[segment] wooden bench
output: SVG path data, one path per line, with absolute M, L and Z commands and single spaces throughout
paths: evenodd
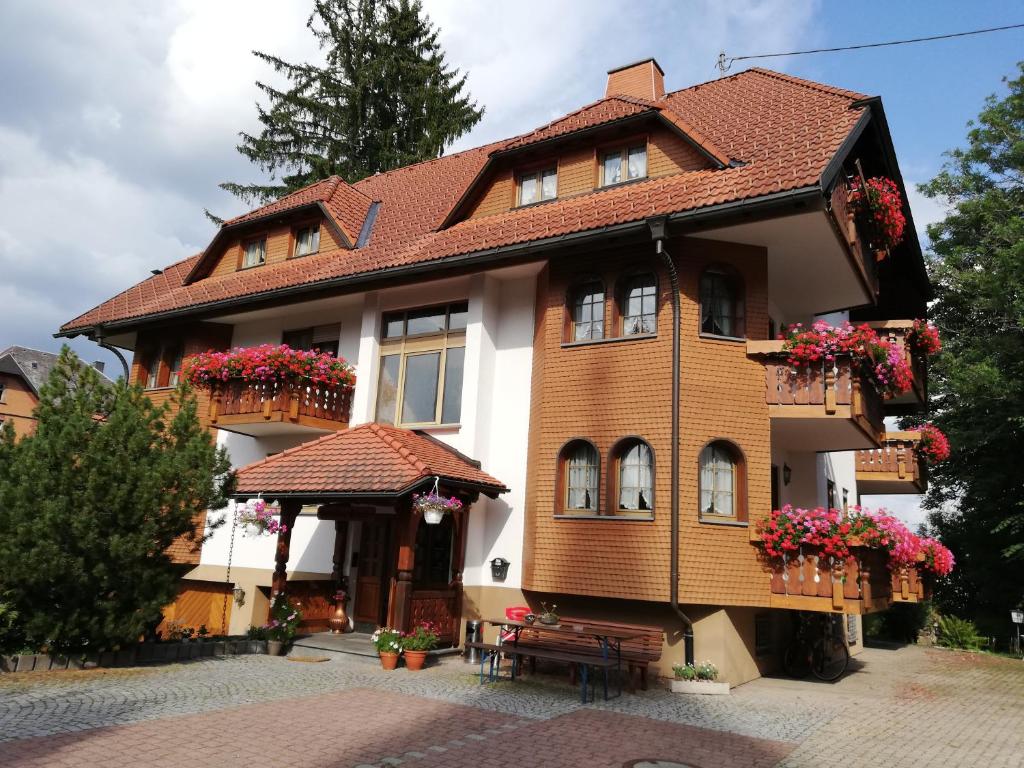
M 580 624 L 596 630 L 595 635 L 601 630 L 635 632 L 637 637 L 621 640 L 621 659 L 628 672 L 627 679 L 630 690 L 634 690 L 634 674 L 638 671 L 642 690 L 647 690 L 647 670 L 649 663 L 660 660 L 663 646 L 663 630 L 659 627 L 626 623 L 562 617 L 560 622 L 564 625 Z M 521 629 L 518 646 L 522 650 L 558 650 L 593 656 L 598 658 L 602 657 L 602 649 L 596 638 L 545 631 L 543 624 Z M 609 650 L 609 658 L 615 659 L 614 640 Z
M 579 672 L 581 687 L 581 701 L 587 703 L 587 687 L 590 680 L 589 671 L 591 667 L 607 671 L 618 666 L 617 660 L 613 658 L 606 659 L 595 655 L 542 648 L 521 649 L 508 644 L 499 645 L 479 642 L 465 642 L 465 648 L 481 650 L 480 671 L 480 683 L 484 682 L 484 664 L 489 660 L 488 681 L 497 679 L 495 675 L 495 664 L 500 662 L 500 655 L 514 657 L 511 669 L 511 680 L 515 679 L 517 661 L 522 658 L 539 658 L 550 661 L 568 663 L 574 672 Z M 606 676 L 604 690 L 604 699 L 608 698 Z

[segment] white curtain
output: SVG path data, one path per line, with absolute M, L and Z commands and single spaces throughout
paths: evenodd
M 634 444 L 625 451 L 620 459 L 619 498 L 619 508 L 626 510 L 648 510 L 652 508 L 651 504 L 653 496 L 652 460 L 650 448 L 645 443 L 639 442 Z
M 567 487 L 567 508 L 579 510 L 596 510 L 598 499 L 598 458 L 595 448 L 582 442 L 572 450 L 568 460 Z
M 700 461 L 700 505 L 702 514 L 735 517 L 734 500 L 735 465 L 727 450 L 719 446 L 709 445 L 702 451 Z

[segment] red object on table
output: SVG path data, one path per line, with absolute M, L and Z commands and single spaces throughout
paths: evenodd
M 506 608 L 505 613 L 507 619 L 514 621 L 523 621 L 526 615 L 530 613 L 531 609 L 527 606 L 515 606 Z

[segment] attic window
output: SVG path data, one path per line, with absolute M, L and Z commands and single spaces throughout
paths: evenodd
M 266 259 L 266 236 L 247 241 L 243 245 L 241 268 L 248 268 L 258 266 L 264 264 Z
M 520 175 L 518 181 L 518 195 L 517 206 L 523 206 L 557 198 L 557 171 L 554 167 L 549 169 L 537 171 Z
M 601 157 L 601 174 L 600 187 L 608 186 L 647 177 L 647 150 L 645 145 L 639 145 L 626 148 L 626 147 L 605 153 Z
M 297 228 L 294 234 L 294 256 L 299 257 L 313 254 L 318 252 L 320 240 L 320 229 L 319 222 Z

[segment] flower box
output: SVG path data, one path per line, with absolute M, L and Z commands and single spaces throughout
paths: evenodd
M 726 682 L 695 680 L 690 681 L 686 680 L 673 679 L 671 682 L 671 692 L 676 693 L 706 695 L 728 695 L 730 692 L 730 684 Z

